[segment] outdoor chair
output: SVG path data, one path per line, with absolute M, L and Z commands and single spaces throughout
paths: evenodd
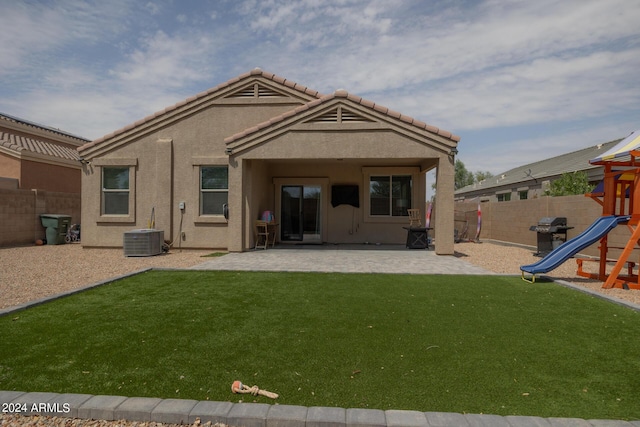
M 420 211 L 419 209 L 408 209 L 409 219 L 409 227 L 421 227 L 422 223 L 421 224 Z

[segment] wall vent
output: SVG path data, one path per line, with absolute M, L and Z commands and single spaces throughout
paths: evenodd
M 341 118 L 342 122 L 347 122 L 362 123 L 373 122 L 373 120 L 371 120 L 360 115 L 354 112 L 344 109 L 342 109 L 342 114 Z
M 309 123 L 337 123 L 339 115 L 338 110 L 339 109 L 335 109 L 330 111 L 319 116 L 317 116 L 310 120 Z
M 308 121 L 308 123 L 368 123 L 373 122 L 373 120 L 366 118 L 361 115 L 357 113 L 341 107 L 339 107 L 323 114 L 315 117 Z
M 164 233 L 162 230 L 148 229 L 137 229 L 124 233 L 123 243 L 124 253 L 125 256 L 130 257 L 138 256 L 142 257 L 158 255 L 162 253 L 162 248 L 164 240 Z
M 228 98 L 275 98 L 286 97 L 286 95 L 271 88 L 254 83 L 239 90 L 225 97 Z

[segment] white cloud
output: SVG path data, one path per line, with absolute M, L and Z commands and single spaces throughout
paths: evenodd
M 635 77 L 640 61 L 635 23 L 640 16 L 640 7 L 624 1 L 614 3 L 592 2 L 510 2 L 497 1 L 483 3 L 457 12 L 409 18 L 405 27 L 397 16 L 385 34 L 374 31 L 354 34 L 335 50 L 325 51 L 321 61 L 311 57 L 318 52 L 307 53 L 299 42 L 300 50 L 297 54 L 308 60 L 303 73 L 309 81 L 319 81 L 324 90 L 332 91 L 340 87 L 384 104 L 389 107 L 454 130 L 477 129 L 601 115 L 625 106 L 638 106 L 639 80 Z M 316 26 L 305 28 L 307 36 L 315 34 Z M 329 27 L 329 33 L 337 28 Z
M 467 1 L 309 0 L 271 0 L 219 1 L 214 3 L 157 1 L 142 2 L 61 0 L 55 4 L 2 1 L 3 12 L 0 21 L 4 28 L 20 28 L 24 31 L 5 31 L 0 34 L 0 75 L 7 87 L 0 94 L 0 111 L 17 114 L 57 126 L 69 123 L 71 132 L 97 137 L 257 66 L 326 93 L 341 88 L 463 136 L 462 148 L 472 147 L 475 142 L 463 137 L 473 131 L 522 125 L 550 125 L 564 121 L 574 123 L 589 117 L 610 131 L 602 117 L 612 117 L 625 109 L 640 110 L 640 81 L 636 76 L 640 65 L 640 39 L 635 28 L 640 16 L 640 2 L 613 0 Z M 483 162 L 481 154 L 472 159 Z M 179 24 L 188 18 L 189 26 Z
M 187 84 L 207 78 L 210 70 L 208 56 L 215 54 L 215 46 L 213 40 L 205 34 L 197 33 L 169 36 L 161 30 L 152 35 L 141 40 L 139 46 L 125 58 L 126 60 L 116 65 L 111 71 L 114 78 L 128 85 L 134 84 L 154 87 L 158 90 L 164 90 L 169 87 L 179 88 Z
M 1 31 L 0 36 L 0 57 L 4 58 L 0 65 L 0 76 L 30 73 L 41 73 L 49 65 L 74 54 L 68 50 L 79 41 L 85 46 L 89 46 L 120 33 L 124 29 L 123 18 L 130 11 L 127 0 L 115 0 L 111 2 L 87 2 L 75 0 L 63 0 L 54 4 L 45 3 L 6 2 L 2 3 L 2 15 L 0 15 L 0 26 L 5 29 L 19 29 L 12 31 Z
M 481 73 L 447 82 L 428 94 L 430 101 L 427 108 L 434 116 L 455 124 L 458 129 L 481 129 L 499 126 L 507 126 L 587 118 L 601 116 L 638 105 L 640 101 L 640 83 L 636 82 L 633 70 L 640 67 L 640 49 L 626 52 L 598 52 L 584 57 L 539 59 L 531 63 L 502 68 L 491 73 Z
M 156 15 L 160 13 L 160 6 L 156 3 L 152 2 L 148 2 L 145 6 L 145 7 L 149 12 L 152 15 Z

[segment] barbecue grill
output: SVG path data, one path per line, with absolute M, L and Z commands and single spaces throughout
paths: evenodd
M 530 227 L 530 231 L 537 231 L 537 251 L 536 255 L 543 256 L 547 254 L 567 240 L 567 230 L 574 228 L 572 227 L 567 227 L 567 217 L 544 217 L 539 220 L 538 224 Z

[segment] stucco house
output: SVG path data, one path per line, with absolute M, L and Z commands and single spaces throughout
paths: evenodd
M 424 217 L 426 172 L 437 167 L 437 202 L 441 212 L 453 211 L 454 163 L 460 137 L 341 90 L 326 95 L 260 69 L 255 69 L 82 146 L 78 150 L 84 165 L 82 188 L 83 246 L 119 247 L 123 245 L 123 232 L 148 226 L 153 211 L 156 229 L 164 230 L 164 238 L 183 248 L 216 248 L 237 252 L 254 248 L 254 224 L 267 210 L 273 213 L 279 244 L 300 243 L 402 243 L 406 242 L 407 208 L 420 208 Z M 433 225 L 438 236 L 435 247 L 437 254 L 453 254 L 453 215 L 438 215 Z
M 0 188 L 11 189 L 34 189 L 70 193 L 80 193 L 81 179 L 81 167 L 77 150 L 80 145 L 88 143 L 88 139 L 82 138 L 57 129 L 37 124 L 24 119 L 0 113 Z

